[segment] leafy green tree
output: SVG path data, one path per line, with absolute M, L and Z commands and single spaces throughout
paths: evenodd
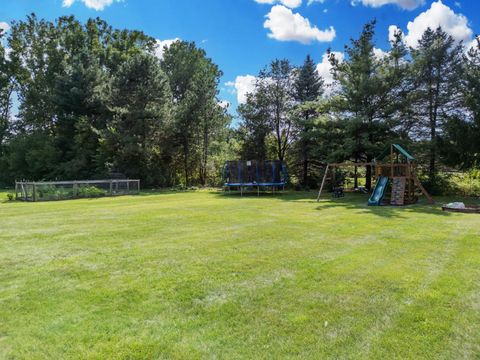
M 264 94 L 260 92 L 255 91 L 252 93 L 247 94 L 246 101 L 245 103 L 240 105 L 237 110 L 242 120 L 238 133 L 242 143 L 240 155 L 241 159 L 248 159 L 267 160 L 267 147 L 266 140 L 271 131 L 270 125 L 266 109 L 265 101 L 266 101 Z
M 256 159 L 265 159 L 267 152 L 267 136 L 272 133 L 275 144 L 275 154 L 278 160 L 284 161 L 288 150 L 292 142 L 294 135 L 294 130 L 291 111 L 292 113 L 295 103 L 295 93 L 293 68 L 288 60 L 277 60 L 272 61 L 270 65 L 261 70 L 255 82 L 254 91 L 247 95 L 247 103 L 239 107 L 239 113 L 243 120 L 243 133 L 247 136 L 244 140 L 244 149 L 243 154 L 255 156 Z
M 168 78 L 172 95 L 174 107 L 174 124 L 173 128 L 174 144 L 178 147 L 183 164 L 183 181 L 187 186 L 191 184 L 194 170 L 198 168 L 199 180 L 203 185 L 206 181 L 206 166 L 208 159 L 211 136 L 217 128 L 225 126 L 224 117 L 220 116 L 220 109 L 216 98 L 218 91 L 217 87 L 222 74 L 218 67 L 206 55 L 205 51 L 196 47 L 195 43 L 177 41 L 165 50 L 162 63 L 162 68 Z
M 0 157 L 2 156 L 9 126 L 9 121 L 11 114 L 12 100 L 12 96 L 14 89 L 14 81 L 11 63 L 8 58 L 6 49 L 3 45 L 4 39 L 4 34 L 0 28 Z
M 294 130 L 291 113 L 295 105 L 295 85 L 292 66 L 288 60 L 277 60 L 273 61 L 270 65 L 261 71 L 258 77 L 255 91 L 265 98 L 262 103 L 265 107 L 264 112 L 275 139 L 276 151 L 277 160 L 284 161 L 288 150 L 294 137 Z
M 11 49 L 10 57 L 12 66 L 15 70 L 14 79 L 20 100 L 19 118 L 16 124 L 16 132 L 28 135 L 38 133 L 51 138 L 52 141 L 45 142 L 47 149 L 55 148 L 56 160 L 55 171 L 48 173 L 51 178 L 89 178 L 105 171 L 105 166 L 98 155 L 100 132 L 106 128 L 111 115 L 107 107 L 108 85 L 113 74 L 132 56 L 151 51 L 155 41 L 139 31 L 115 30 L 99 19 L 90 19 L 84 26 L 72 16 L 62 17 L 54 22 L 39 19 L 33 14 L 23 21 L 13 23 L 8 42 Z M 43 171 L 36 175 L 32 174 L 32 179 L 46 176 Z

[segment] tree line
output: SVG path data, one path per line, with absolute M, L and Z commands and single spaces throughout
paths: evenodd
M 14 22 L 8 34 L 0 33 L 0 183 L 7 185 L 18 179 L 44 180 L 67 179 L 91 179 L 121 175 L 140 179 L 148 186 L 199 185 L 219 185 L 223 162 L 228 159 L 277 159 L 287 162 L 294 182 L 303 187 L 315 187 L 326 163 L 343 161 L 370 162 L 390 143 L 398 142 L 413 150 L 425 167 L 425 174 L 431 188 L 437 183 L 439 170 L 444 167 L 466 170 L 478 167 L 480 159 L 480 55 L 479 44 L 468 50 L 440 28 L 426 30 L 416 48 L 410 48 L 405 45 L 401 31 L 396 32 L 389 51 L 380 56 L 375 49 L 375 21 L 366 24 L 358 38 L 352 39 L 345 49 L 345 60 L 329 51 L 333 84 L 327 84 L 318 73 L 313 59 L 308 55 L 303 65 L 296 67 L 287 59 L 276 59 L 259 72 L 252 91 L 238 108 L 239 126 L 232 126 L 232 119 L 217 97 L 222 71 L 194 42 L 177 41 L 163 49 L 161 58 L 155 55 L 157 41 L 142 32 L 115 29 L 100 19 L 90 19 L 84 25 L 70 15 L 52 22 L 38 19 L 33 13 L 23 21 Z M 371 186 L 371 168 L 364 175 L 367 189 Z
M 101 19 L 90 19 L 83 25 L 72 16 L 60 18 L 54 22 L 45 21 L 32 14 L 24 21 L 14 22 L 7 37 L 3 33 L 0 51 L 0 180 L 9 185 L 15 179 L 84 179 L 114 176 L 118 174 L 132 178 L 141 178 L 146 185 L 157 186 L 198 183 L 204 185 L 210 181 L 211 169 L 222 146 L 218 144 L 226 138 L 231 120 L 217 99 L 219 81 L 223 73 L 206 55 L 205 51 L 188 42 L 178 41 L 164 49 L 161 61 L 155 54 L 156 41 L 142 32 L 114 29 Z M 12 118 L 12 103 L 15 94 L 19 98 L 18 115 Z
M 288 162 L 299 184 L 305 187 L 317 186 L 321 172 L 327 163 L 348 161 L 369 163 L 391 143 L 400 143 L 413 151 L 424 165 L 424 176 L 428 186 L 434 193 L 441 182 L 440 168 L 466 170 L 478 167 L 480 159 L 480 87 L 480 58 L 479 41 L 470 49 L 465 49 L 465 45 L 457 42 L 440 28 L 426 30 L 414 49 L 404 44 L 402 31 L 398 30 L 391 41 L 391 51 L 379 55 L 375 48 L 375 20 L 365 25 L 359 37 L 351 40 L 345 48 L 345 61 L 329 51 L 329 57 L 334 83 L 327 85 L 319 75 L 312 59 L 309 55 L 302 66 L 294 68 L 288 60 L 275 60 L 258 74 L 255 84 L 255 91 L 248 95 L 246 103 L 238 108 L 243 121 L 238 136 L 243 139 L 242 156 L 248 158 L 262 158 L 275 157 Z M 365 186 L 370 189 L 372 181 L 372 168 L 367 166 L 365 176 Z

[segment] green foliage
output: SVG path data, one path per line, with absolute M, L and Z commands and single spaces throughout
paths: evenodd
M 177 41 L 163 49 L 163 59 L 155 57 L 155 39 L 139 31 L 115 29 L 101 19 L 90 19 L 83 23 L 71 16 L 63 16 L 52 22 L 30 14 L 25 20 L 13 22 L 8 35 L 0 33 L 0 182 L 10 186 L 15 179 L 49 180 L 107 178 L 113 173 L 120 173 L 132 178 L 140 178 L 145 186 L 204 186 L 220 184 L 222 163 L 235 158 L 254 159 L 276 158 L 287 162 L 294 181 L 305 187 L 317 187 L 326 163 L 350 160 L 370 162 L 391 142 L 408 143 L 422 161 L 429 164 L 429 184 L 434 191 L 441 191 L 443 180 L 435 178 L 438 162 L 453 169 L 466 170 L 479 166 L 480 108 L 480 49 L 474 46 L 465 56 L 464 49 L 441 29 L 427 29 L 416 48 L 406 48 L 401 31 L 395 32 L 388 55 L 380 58 L 375 51 L 375 22 L 367 23 L 358 38 L 352 39 L 345 49 L 345 59 L 340 59 L 333 52 L 329 55 L 334 83 L 326 85 L 316 70 L 315 62 L 309 55 L 298 69 L 287 60 L 274 60 L 258 74 L 253 91 L 237 111 L 241 120 L 236 129 L 230 128 L 232 117 L 220 104 L 218 93 L 222 72 L 205 51 L 192 42 Z M 13 94 L 19 94 L 19 114 L 11 114 Z M 371 168 L 366 168 L 365 185 L 370 188 Z M 4 46 L 10 49 L 8 57 Z
M 161 185 L 161 159 L 163 150 L 160 145 L 168 135 L 168 129 L 170 125 L 171 107 L 170 101 L 171 97 L 167 79 L 160 67 L 158 59 L 148 54 L 136 54 L 119 67 L 111 83 L 110 109 L 113 117 L 108 126 L 102 133 L 102 145 L 101 149 L 107 162 L 112 164 L 112 169 L 132 178 L 137 177 L 144 180 L 145 185 Z
M 375 21 L 365 25 L 359 39 L 351 39 L 351 45 L 346 47 L 347 61 L 340 62 L 333 54 L 329 57 L 333 68 L 334 78 L 338 81 L 339 87 L 331 101 L 331 111 L 337 119 L 338 127 L 343 134 L 344 140 L 342 146 L 336 150 L 337 156 L 343 160 L 353 160 L 357 162 L 371 162 L 378 153 L 382 151 L 388 141 L 394 137 L 393 130 L 395 126 L 394 114 L 395 110 L 391 108 L 391 99 L 395 97 L 398 81 L 388 70 L 391 65 L 388 61 L 384 61 L 377 58 L 374 53 L 374 44 L 373 40 L 375 27 Z M 366 184 L 367 188 L 371 188 L 371 168 L 367 167 Z
M 267 150 L 266 142 L 270 134 L 275 141 L 275 157 L 284 162 L 294 136 L 293 120 L 290 114 L 295 105 L 295 83 L 292 74 L 294 69 L 289 61 L 276 59 L 268 66 L 261 70 L 256 80 L 253 93 L 247 95 L 247 102 L 239 107 L 238 111 L 244 122 L 242 130 L 244 147 L 241 154 L 243 158 L 265 159 L 267 155 Z
M 7 200 L 9 201 L 13 201 L 15 198 L 15 194 L 11 193 L 7 193 Z
M 50 185 L 44 185 L 37 187 L 37 198 L 40 200 L 61 200 L 70 199 L 75 197 L 74 193 L 73 188 L 67 188 L 58 186 Z
M 188 186 L 194 181 L 206 186 L 208 175 L 208 166 L 212 148 L 212 141 L 224 139 L 225 129 L 229 124 L 230 118 L 219 104 L 216 97 L 218 93 L 218 86 L 222 73 L 218 67 L 211 59 L 207 57 L 205 51 L 196 47 L 195 43 L 177 41 L 164 51 L 164 57 L 161 66 L 169 81 L 173 99 L 173 126 L 171 147 L 176 150 L 181 162 L 181 169 L 180 176 L 182 183 Z
M 37 18 L 33 13 L 23 21 L 14 22 L 6 40 L 11 50 L 8 59 L 3 46 L 4 35 L 0 33 L 0 181 L 11 184 L 14 179 L 85 179 L 108 177 L 110 173 L 121 173 L 132 178 L 140 178 L 146 186 L 167 186 L 182 181 L 186 183 L 193 181 L 205 184 L 214 177 L 210 159 L 219 148 L 213 144 L 225 138 L 231 118 L 219 104 L 217 97 L 221 71 L 194 43 L 178 42 L 165 51 L 162 63 L 155 55 L 156 40 L 141 32 L 115 29 L 100 19 L 89 19 L 84 25 L 72 16 L 62 17 L 53 22 Z M 14 121 L 10 112 L 12 90 L 18 94 L 20 102 L 18 120 Z
M 92 197 L 97 197 L 104 196 L 108 195 L 108 191 L 91 185 L 84 185 L 82 186 L 78 186 L 77 190 L 77 197 L 83 198 L 83 197 L 87 198 Z
M 455 115 L 461 116 L 463 110 L 461 106 L 461 82 L 463 55 L 463 48 L 461 44 L 456 44 L 455 40 L 439 27 L 435 30 L 428 28 L 419 41 L 418 49 L 411 49 L 412 61 L 411 71 L 414 99 L 411 105 L 418 120 L 417 131 L 421 134 L 427 133 L 430 148 L 429 161 L 429 176 L 432 183 L 434 183 L 437 170 L 436 165 L 438 160 L 439 138 L 438 134 L 442 132 L 449 118 Z
M 319 76 L 312 58 L 308 54 L 302 67 L 298 70 L 294 85 L 295 89 L 295 98 L 298 104 L 292 114 L 294 124 L 297 136 L 292 151 L 294 155 L 299 161 L 289 169 L 295 169 L 301 185 L 306 188 L 310 185 L 314 185 L 312 173 L 315 170 L 312 168 L 313 150 L 317 143 L 313 137 L 314 121 L 315 117 L 319 115 L 315 103 L 324 92 L 324 80 Z

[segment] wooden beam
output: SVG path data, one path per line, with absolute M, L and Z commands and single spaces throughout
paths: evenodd
M 354 167 L 371 166 L 380 165 L 372 162 L 367 162 L 365 163 L 333 163 L 327 164 L 331 167 L 346 167 L 350 166 Z
M 431 196 L 423 186 L 418 178 L 415 173 L 412 173 L 412 176 L 416 185 L 420 188 L 422 192 L 426 197 L 427 199 L 430 204 L 434 204 L 435 202 L 433 198 Z
M 324 177 L 323 177 L 321 185 L 317 198 L 317 202 L 319 202 L 323 189 L 329 169 L 330 165 L 327 165 L 325 171 Z

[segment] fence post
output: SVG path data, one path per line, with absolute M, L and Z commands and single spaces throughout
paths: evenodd
M 36 202 L 37 200 L 36 184 L 34 182 L 33 184 L 33 201 Z
M 127 178 L 127 194 L 129 194 L 130 190 L 130 182 Z
M 113 182 L 114 181 L 110 180 L 110 195 L 113 195 Z
M 74 181 L 73 188 L 73 197 L 76 198 L 78 197 L 78 185 L 77 181 Z

